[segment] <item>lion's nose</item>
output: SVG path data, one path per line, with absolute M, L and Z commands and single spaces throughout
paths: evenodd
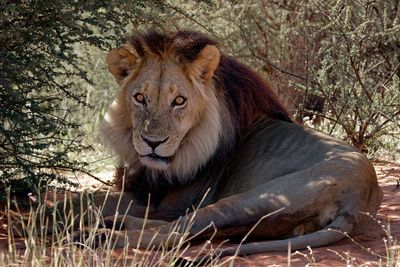
M 143 136 L 141 136 L 144 141 L 154 150 L 161 144 L 166 142 L 169 138 L 170 137 L 166 137 L 166 138 L 162 140 L 158 139 L 160 140 L 156 140 L 148 138 L 147 138 L 142 135 Z

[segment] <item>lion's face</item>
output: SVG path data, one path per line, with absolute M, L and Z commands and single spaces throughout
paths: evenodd
M 126 85 L 128 88 L 126 97 L 129 104 L 130 115 L 132 123 L 132 129 L 133 145 L 139 156 L 140 161 L 145 165 L 153 169 L 167 169 L 176 155 L 185 137 L 190 130 L 197 126 L 198 122 L 206 107 L 206 100 L 194 87 L 192 83 L 183 72 L 181 67 L 169 60 L 163 61 L 154 58 L 146 60 L 135 78 L 130 80 Z
M 232 124 L 224 102 L 213 86 L 212 81 L 213 74 L 219 63 L 219 51 L 214 45 L 206 45 L 192 61 L 182 61 L 174 54 L 164 53 L 162 56 L 144 52 L 139 56 L 133 47 L 126 46 L 112 50 L 107 58 L 109 68 L 121 87 L 121 91 L 107 112 L 103 132 L 114 151 L 118 153 L 125 163 L 133 166 L 139 162 L 150 170 L 158 172 L 162 170 L 166 177 L 177 177 L 180 181 L 184 182 L 213 155 L 220 144 L 220 140 L 228 140 L 227 135 L 231 133 Z

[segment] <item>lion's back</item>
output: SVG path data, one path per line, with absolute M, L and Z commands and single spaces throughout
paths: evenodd
M 241 144 L 239 149 L 227 166 L 225 174 L 226 180 L 231 182 L 231 185 L 227 185 L 223 194 L 225 196 L 246 191 L 256 187 L 259 185 L 283 176 L 311 168 L 317 165 L 335 158 L 339 158 L 349 153 L 354 155 L 362 161 L 370 165 L 368 161 L 363 155 L 359 153 L 351 146 L 324 133 L 292 123 L 278 120 L 267 120 L 255 126 L 248 134 Z

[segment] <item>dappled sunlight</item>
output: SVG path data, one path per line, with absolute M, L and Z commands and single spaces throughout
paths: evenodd
M 313 248 L 312 252 L 305 250 L 300 253 L 292 253 L 290 257 L 290 261 L 293 266 L 304 266 L 314 262 L 320 266 L 343 266 L 349 263 L 357 266 L 364 264 L 368 266 L 374 266 L 378 265 L 380 261 L 385 265 L 386 257 L 386 249 L 384 239 L 386 235 L 382 228 L 387 228 L 388 221 L 390 224 L 390 231 L 395 240 L 400 240 L 400 190 L 396 186 L 396 180 L 400 178 L 400 166 L 389 163 L 383 164 L 379 163 L 374 165 L 378 175 L 378 181 L 384 192 L 383 202 L 378 213 L 377 221 L 367 233 L 354 237 L 354 240 L 344 239 L 328 247 Z M 235 266 L 268 266 L 272 265 L 281 266 L 288 264 L 288 253 L 269 253 L 253 255 L 246 257 L 240 257 L 235 260 Z
M 291 266 L 302 266 L 315 264 L 319 266 L 345 266 L 346 264 L 355 265 L 375 266 L 381 264 L 385 265 L 386 259 L 386 246 L 385 242 L 387 235 L 384 230 L 388 228 L 388 222 L 390 222 L 390 231 L 395 240 L 400 240 L 400 189 L 396 189 L 396 181 L 400 176 L 400 166 L 387 163 L 384 164 L 375 164 L 379 183 L 384 192 L 384 198 L 376 220 L 367 233 L 356 236 L 352 239 L 346 238 L 328 247 L 314 248 L 311 250 L 304 250 L 300 252 L 292 252 L 288 258 L 288 252 L 271 252 L 260 254 L 251 255 L 246 257 L 236 257 L 234 261 L 234 266 L 286 266 L 290 260 Z M 188 256 L 199 247 L 200 245 L 189 248 Z M 223 248 L 227 248 L 231 245 L 228 243 L 222 245 Z M 224 257 L 221 262 L 229 258 L 231 257 Z

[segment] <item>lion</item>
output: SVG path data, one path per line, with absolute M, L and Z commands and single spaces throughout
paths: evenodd
M 240 254 L 250 254 L 271 251 L 287 251 L 289 243 L 292 250 L 328 245 L 341 239 L 347 234 L 355 235 L 364 231 L 377 211 L 382 200 L 382 193 L 372 164 L 352 146 L 316 130 L 295 124 L 268 84 L 250 68 L 221 52 L 217 42 L 200 33 L 187 31 L 167 32 L 151 32 L 135 34 L 127 39 L 126 44 L 110 51 L 107 57 L 108 67 L 119 86 L 119 92 L 107 111 L 101 131 L 102 138 L 123 164 L 124 174 L 116 180 L 123 192 L 112 193 L 103 210 L 105 216 L 115 216 L 117 198 L 121 198 L 118 209 L 128 209 L 123 229 L 129 238 L 117 241 L 117 246 L 135 246 L 145 217 L 147 221 L 142 242 L 146 247 L 146 233 L 151 238 L 155 231 L 160 234 L 151 242 L 167 243 L 168 230 L 170 226 L 195 217 L 188 233 L 193 236 L 200 232 L 203 238 L 213 232 L 205 230 L 211 223 L 217 230 L 217 234 L 225 238 L 242 238 L 252 229 L 250 236 L 255 242 L 246 243 L 237 248 L 221 250 L 220 255 L 232 254 L 238 249 Z

